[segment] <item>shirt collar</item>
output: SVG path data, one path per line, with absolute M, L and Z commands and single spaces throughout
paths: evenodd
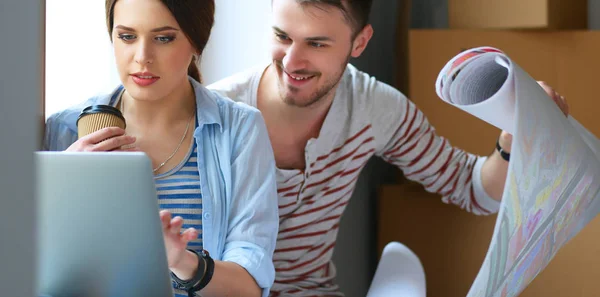
M 215 93 L 207 89 L 194 79 L 190 77 L 189 79 L 194 89 L 196 100 L 197 114 L 199 126 L 214 124 L 218 125 L 221 130 L 223 129 L 222 120 L 221 114 L 218 102 L 218 95 Z

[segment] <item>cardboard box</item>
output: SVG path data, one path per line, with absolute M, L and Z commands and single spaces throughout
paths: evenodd
M 449 0 L 448 4 L 449 20 L 449 28 L 454 29 L 575 29 L 587 29 L 587 0 Z
M 412 184 L 389 185 L 382 188 L 379 201 L 378 246 L 380 252 L 389 241 L 400 241 L 417 254 L 423 264 L 426 276 L 427 296 L 434 297 L 465 297 L 473 282 L 482 264 L 488 249 L 497 216 L 477 216 L 466 212 L 455 206 L 444 204 L 438 195 L 425 192 L 420 185 Z M 573 239 L 562 248 L 550 263 L 523 292 L 519 297 L 585 297 L 600 296 L 600 256 L 600 218 L 596 218 Z
M 591 132 L 600 137 L 600 102 L 598 92 L 600 61 L 600 31 L 530 32 L 519 31 L 449 30 L 411 30 L 409 34 L 409 97 L 424 113 L 439 134 L 449 139 L 451 143 L 470 152 L 482 155 L 489 155 L 493 150 L 500 131 L 487 123 L 442 101 L 435 92 L 435 81 L 443 66 L 455 55 L 466 49 L 481 46 L 492 46 L 502 50 L 536 80 L 545 81 L 568 100 L 571 115 L 584 125 Z
M 473 153 L 487 155 L 492 152 L 500 131 L 487 123 L 442 101 L 435 93 L 435 79 L 445 64 L 462 50 L 480 46 L 492 46 L 501 49 L 534 78 L 545 81 L 568 99 L 572 116 L 578 120 L 594 134 L 600 137 L 600 102 L 598 93 L 600 61 L 600 31 L 530 32 L 519 31 L 411 30 L 409 34 L 409 96 L 424 113 L 440 135 L 449 139 L 452 144 Z M 380 251 L 386 243 L 393 240 L 402 242 L 415 251 L 424 264 L 427 277 L 428 296 L 465 297 L 482 263 L 493 232 L 496 216 L 480 217 L 443 203 L 438 195 L 425 192 L 420 185 L 407 184 L 383 187 L 379 203 L 378 242 Z M 521 297 L 543 296 L 548 297 L 575 297 L 600 296 L 600 249 L 600 219 L 596 218 L 582 232 L 563 247 L 549 265 L 523 293 Z
M 427 291 L 427 297 L 465 297 L 480 268 L 487 251 L 497 215 L 489 216 L 476 216 L 466 212 L 454 206 L 443 203 L 438 195 L 426 192 L 420 185 L 409 183 L 401 185 L 383 186 L 378 203 L 379 212 L 378 229 L 378 248 L 380 252 L 389 241 L 397 241 L 404 244 L 417 254 L 425 270 Z

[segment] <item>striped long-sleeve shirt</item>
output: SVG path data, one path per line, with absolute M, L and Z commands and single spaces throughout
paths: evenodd
M 343 296 L 333 281 L 336 275 L 334 266 L 331 260 L 338 232 L 339 222 L 352 194 L 361 170 L 372 156 L 378 156 L 400 168 L 407 178 L 422 183 L 428 191 L 442 194 L 444 202 L 451 203 L 476 214 L 489 214 L 498 211 L 499 203 L 486 195 L 481 182 L 480 171 L 485 158 L 472 155 L 451 146 L 447 140 L 438 136 L 421 111 L 399 91 L 348 65 L 337 89 L 331 108 L 327 115 L 318 138 L 309 140 L 305 149 L 307 164 L 305 170 L 277 170 L 280 226 L 274 258 L 276 277 L 270 296 Z M 207 87 L 221 92 L 228 97 L 257 107 L 258 87 L 264 66 L 228 78 Z

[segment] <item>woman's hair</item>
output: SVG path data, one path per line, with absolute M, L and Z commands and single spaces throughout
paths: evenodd
M 200 55 L 202 55 L 204 49 L 209 39 L 214 22 L 215 4 L 215 0 L 160 0 L 168 9 L 174 17 L 185 35 Z M 112 35 L 114 23 L 114 9 L 115 5 L 118 0 L 106 0 L 106 21 L 109 35 L 112 42 Z M 194 57 L 188 68 L 188 74 L 196 80 L 201 82 L 201 77 L 198 65 L 199 61 Z

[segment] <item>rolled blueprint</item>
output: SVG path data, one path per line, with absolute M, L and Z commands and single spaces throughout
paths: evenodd
M 518 296 L 549 263 L 560 249 L 596 216 L 600 210 L 600 140 L 571 117 L 566 117 L 555 103 L 545 92 L 538 83 L 499 49 L 488 47 L 479 47 L 464 52 L 451 59 L 441 71 L 436 81 L 436 92 L 442 100 L 512 134 L 513 138 L 509 167 L 501 204 L 491 242 L 482 266 L 468 293 L 468 297 L 493 297 Z

